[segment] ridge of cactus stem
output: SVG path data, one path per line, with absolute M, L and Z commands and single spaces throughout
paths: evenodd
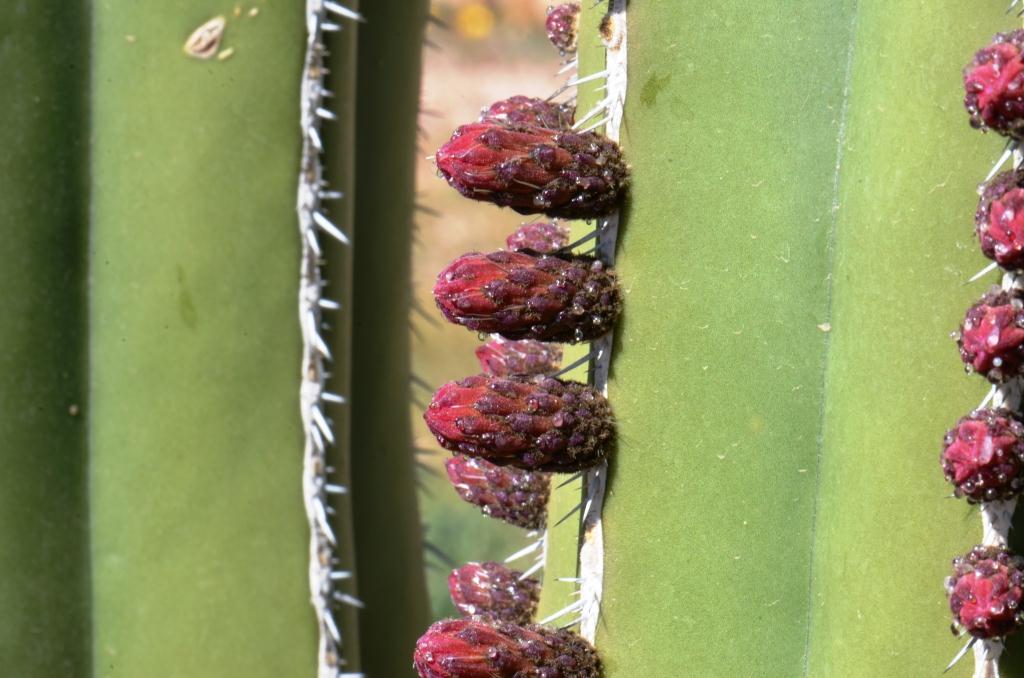
M 616 143 L 592 132 L 578 132 L 490 122 L 478 122 L 460 126 L 435 155 L 435 162 L 442 177 L 463 196 L 508 207 L 521 214 L 544 214 L 550 217 L 589 219 L 608 215 L 618 207 L 628 185 L 628 169 Z
M 501 124 L 534 126 L 554 130 L 571 130 L 574 122 L 575 104 L 553 102 L 538 98 L 517 95 L 493 103 L 481 111 L 479 122 L 488 122 Z
M 438 307 L 449 321 L 479 332 L 496 333 L 508 339 L 532 339 L 544 341 L 576 342 L 601 336 L 611 329 L 620 311 L 620 293 L 614 273 L 597 259 L 574 255 L 538 255 L 500 250 L 486 254 L 473 252 L 457 258 L 439 274 L 433 292 Z
M 1003 650 L 1003 637 L 1022 625 L 1021 604 L 1024 560 L 1005 548 L 1021 482 L 1018 451 L 1024 318 L 1018 276 L 1010 271 L 1004 275 L 1001 286 L 993 288 L 969 309 L 957 336 L 961 357 L 969 371 L 977 371 L 994 384 L 986 403 L 991 399 L 993 410 L 982 410 L 962 419 L 948 435 L 942 461 L 948 480 L 954 484 L 956 496 L 982 502 L 983 543 L 953 561 L 954 573 L 947 581 L 950 608 L 954 616 L 953 632 L 960 628 L 972 637 L 950 666 L 974 646 L 976 678 L 998 675 L 998 662 Z M 997 34 L 992 44 L 980 50 L 964 70 L 965 102 L 972 127 L 993 130 L 1017 140 L 1024 125 L 1024 100 L 1019 89 L 1024 82 L 1021 48 L 1024 31 Z M 1019 229 L 1015 213 L 1022 203 L 1018 177 L 1024 159 L 1015 141 L 985 181 L 989 181 L 1009 153 L 1013 159 L 1012 171 L 1000 175 L 982 189 L 974 224 L 983 254 L 1002 266 L 1013 269 L 1020 264 Z
M 595 644 L 603 596 L 604 580 L 604 537 L 602 515 L 608 472 L 606 463 L 583 473 L 584 498 L 581 504 L 581 525 L 578 564 L 579 592 L 578 619 L 581 636 Z M 604 46 L 605 96 L 580 118 L 581 123 L 593 118 L 588 127 L 603 125 L 608 138 L 615 143 L 619 143 L 628 86 L 627 0 L 609 0 L 608 11 L 600 21 L 601 40 Z M 597 256 L 610 264 L 614 264 L 618 237 L 620 213 L 618 208 L 600 219 L 595 230 Z M 591 350 L 593 357 L 590 378 L 594 387 L 606 396 L 613 348 L 612 336 L 606 335 L 593 343 Z
M 441 446 L 454 452 L 480 457 L 499 465 L 510 465 L 527 470 L 571 472 L 598 465 L 608 455 L 614 440 L 614 426 L 611 410 L 605 397 L 590 386 L 549 377 L 516 376 L 500 378 L 482 374 L 440 386 L 423 417 Z
M 553 630 L 537 625 L 521 626 L 509 623 L 492 624 L 473 618 L 435 622 L 417 642 L 414 654 L 414 665 L 421 678 L 517 678 L 529 676 L 540 678 L 601 678 L 601 663 L 590 643 L 569 630 Z
M 324 149 L 321 132 L 322 121 L 336 118 L 326 107 L 324 32 L 330 12 L 344 20 L 361 20 L 360 14 L 337 3 L 310 2 L 306 6 L 308 38 L 301 87 L 301 109 L 302 153 L 298 183 L 297 213 L 301 246 L 299 310 L 303 340 L 301 369 L 300 404 L 305 439 L 304 450 L 303 496 L 310 532 L 310 556 L 309 577 L 310 595 L 318 629 L 318 676 L 335 676 L 346 663 L 336 606 L 340 603 L 361 608 L 362 602 L 339 589 L 340 582 L 351 579 L 353 572 L 336 569 L 340 557 L 336 551 L 339 540 L 329 518 L 330 495 L 347 493 L 347 488 L 329 478 L 328 446 L 336 439 L 326 412 L 328 404 L 345 402 L 342 396 L 328 392 L 326 364 L 333 358 L 320 331 L 323 310 L 337 307 L 336 303 L 323 297 L 324 282 L 320 265 L 325 252 L 318 240 L 321 231 L 345 245 L 350 245 L 349 237 L 327 217 L 325 201 L 337 197 L 327 188 L 322 156 Z M 351 544 L 346 534 L 345 543 Z
M 509 466 L 499 466 L 484 459 L 456 454 L 446 460 L 445 465 L 448 477 L 453 487 L 463 500 L 480 508 L 483 514 L 510 524 L 529 530 L 537 530 L 545 527 L 550 489 L 550 476 L 546 473 L 519 469 Z
M 526 250 L 542 254 L 553 254 L 569 246 L 570 231 L 568 227 L 555 220 L 554 222 L 536 222 L 523 224 L 505 240 L 507 248 L 514 251 Z
M 448 578 L 449 593 L 456 608 L 466 617 L 477 616 L 491 621 L 529 624 L 534 615 L 540 592 L 540 582 L 496 562 L 471 562 L 452 571 Z

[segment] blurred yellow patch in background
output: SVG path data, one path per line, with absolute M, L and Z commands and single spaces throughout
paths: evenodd
M 455 17 L 455 29 L 460 36 L 469 39 L 478 40 L 486 38 L 492 33 L 495 23 L 495 15 L 489 6 L 482 2 L 471 2 L 457 9 Z

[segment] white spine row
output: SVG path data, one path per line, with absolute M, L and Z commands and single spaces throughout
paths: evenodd
M 603 590 L 604 559 L 603 530 L 601 517 L 607 476 L 607 461 L 584 474 L 585 497 L 582 517 L 583 525 L 579 572 L 580 580 L 580 634 L 591 643 L 595 643 Z M 627 87 L 627 0 L 611 0 L 603 37 L 606 49 L 606 78 L 605 96 L 597 106 L 601 111 L 600 118 L 605 121 L 605 136 L 619 144 Z M 607 384 L 614 336 L 610 333 L 593 343 L 592 351 L 591 384 L 607 397 Z M 598 222 L 596 255 L 610 266 L 614 264 L 620 213 L 616 211 Z
M 351 579 L 353 573 L 338 569 L 337 539 L 330 523 L 329 495 L 347 493 L 347 487 L 330 483 L 327 450 L 335 439 L 326 411 L 327 403 L 344 404 L 345 398 L 326 391 L 326 363 L 331 360 L 331 353 L 321 333 L 323 310 L 337 310 L 339 304 L 323 298 L 322 253 L 319 238 L 319 230 L 347 245 L 350 239 L 325 215 L 323 201 L 341 198 L 340 194 L 329 190 L 324 179 L 323 146 L 320 131 L 323 120 L 336 117 L 325 107 L 325 97 L 330 96 L 324 86 L 326 49 L 323 40 L 324 33 L 342 28 L 331 18 L 359 20 L 359 14 L 331 0 L 306 0 L 307 44 L 301 82 L 301 112 L 302 150 L 297 199 L 298 226 L 301 243 L 300 284 L 298 297 L 299 317 L 303 343 L 301 369 L 300 406 L 304 435 L 303 498 L 310 529 L 309 585 L 318 628 L 318 678 L 338 678 L 362 675 L 344 672 L 341 632 L 334 615 L 336 604 L 361 605 L 358 599 L 338 589 L 341 582 Z

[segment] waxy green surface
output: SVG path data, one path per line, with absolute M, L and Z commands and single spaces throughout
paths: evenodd
M 162 3 L 95 2 L 92 9 L 90 311 L 91 402 L 86 414 L 90 425 L 94 675 L 109 678 L 155 675 L 188 677 L 313 675 L 317 637 L 307 585 L 308 533 L 301 500 L 301 433 L 298 398 L 300 339 L 296 311 L 299 249 L 294 207 L 300 147 L 297 111 L 305 26 L 302 4 L 278 1 L 257 2 L 258 16 L 233 17 L 233 4 L 194 0 Z M 235 48 L 231 59 L 200 61 L 185 56 L 181 47 L 192 30 L 219 13 L 229 17 L 222 48 Z
M 864 0 L 826 4 L 801 1 L 753 6 L 732 2 L 629 4 L 629 92 L 622 134 L 634 181 L 619 242 L 617 266 L 626 295 L 608 390 L 621 434 L 605 504 L 605 592 L 597 641 L 608 675 L 827 676 L 938 675 L 962 644 L 948 633 L 949 615 L 942 584 L 952 557 L 980 540 L 980 517 L 964 503 L 950 500 L 937 459 L 944 430 L 978 403 L 986 388 L 981 379 L 965 376 L 948 333 L 990 282 L 964 284 L 984 264 L 971 233 L 977 186 L 1002 148 L 1001 139 L 971 131 L 961 105 L 960 69 L 996 30 L 1014 28 L 1002 2 L 888 3 Z M 602 9 L 584 5 L 581 76 L 604 67 L 596 30 Z M 1003 675 L 1019 675 L 1015 661 L 1012 642 Z M 969 657 L 949 675 L 970 676 Z
M 0 79 L 7 94 L 0 181 L 4 242 L 0 249 L 5 294 L 0 302 L 0 431 L 5 442 L 0 457 L 0 598 L 6 612 L 0 624 L 0 655 L 4 676 L 88 676 L 275 677 L 315 674 L 316 632 L 307 583 L 308 531 L 301 500 L 302 437 L 298 402 L 300 341 L 296 313 L 299 247 L 294 207 L 299 160 L 299 78 L 305 43 L 305 19 L 302 4 L 262 0 L 241 5 L 180 0 L 169 2 L 0 2 Z M 182 44 L 194 29 L 217 14 L 228 17 L 222 48 L 234 50 L 223 60 L 198 61 L 183 54 Z M 344 379 L 346 346 L 330 336 Z M 334 523 L 343 538 L 352 531 L 341 512 Z M 331 216 L 345 228 L 345 207 Z

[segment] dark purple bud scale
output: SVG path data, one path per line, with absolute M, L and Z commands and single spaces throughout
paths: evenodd
M 953 559 L 953 575 L 945 580 L 953 621 L 954 634 L 958 627 L 973 636 L 980 639 L 1001 638 L 1017 630 L 1024 621 L 1020 604 L 1024 598 L 1024 559 L 1005 548 L 990 546 L 977 546 L 967 554 Z
M 596 259 L 570 255 L 533 255 L 523 252 L 498 251 L 489 254 L 471 253 L 458 258 L 439 274 L 433 293 L 438 306 L 448 320 L 479 332 L 499 334 L 509 339 L 531 339 L 544 341 L 575 342 L 599 337 L 611 329 L 620 311 L 619 289 L 614 274 Z
M 539 127 L 554 130 L 571 130 L 574 120 L 575 106 L 571 104 L 550 102 L 537 98 L 518 95 L 494 103 L 482 111 L 479 121 L 509 125 L 523 125 Z
M 528 530 L 540 530 L 546 525 L 547 506 L 550 490 L 550 477 L 547 473 L 524 470 L 508 466 L 499 466 L 484 459 L 455 454 L 445 462 L 447 474 L 454 488 L 463 500 L 479 507 L 485 515 Z
M 946 480 L 954 485 L 954 495 L 964 497 L 971 503 L 1008 499 L 1019 495 L 1024 485 L 1024 424 L 1009 412 L 1002 410 L 978 410 L 961 419 L 946 435 L 941 460 Z
M 602 674 L 600 661 L 593 647 L 585 640 L 568 630 L 554 630 L 538 625 L 521 626 L 509 623 L 492 624 L 478 619 L 441 620 L 433 624 L 417 643 L 414 655 L 414 665 L 421 678 L 599 678 Z
M 557 222 L 537 222 L 524 224 L 505 240 L 508 249 L 515 251 L 525 251 L 541 254 L 553 254 L 569 245 L 570 231 L 568 227 Z
M 608 453 L 614 440 L 614 425 L 611 410 L 606 399 L 589 385 L 546 377 L 517 377 L 499 378 L 488 375 L 476 375 L 457 382 L 449 382 L 437 390 L 424 416 L 427 425 L 443 447 L 455 452 L 484 458 L 498 465 L 509 465 L 528 470 L 573 472 L 599 464 Z
M 465 616 L 475 616 L 490 621 L 529 624 L 535 614 L 540 594 L 540 582 L 533 578 L 523 577 L 523 573 L 513 570 L 495 562 L 469 563 L 452 571 L 448 579 L 449 592 L 456 608 Z
M 571 2 L 549 7 L 545 23 L 548 37 L 551 42 L 563 56 L 574 54 L 577 50 L 577 40 L 579 24 L 580 4 L 576 2 Z
M 509 207 L 522 214 L 545 214 L 551 217 L 590 219 L 610 214 L 618 207 L 628 183 L 628 170 L 616 143 L 595 133 L 548 129 L 536 126 L 481 122 L 460 126 L 448 142 L 437 151 L 435 158 L 439 171 L 451 186 L 467 197 Z

